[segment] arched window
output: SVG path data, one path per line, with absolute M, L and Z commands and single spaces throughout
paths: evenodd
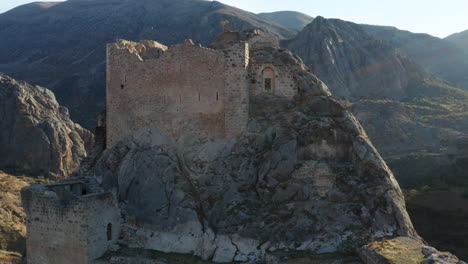
M 273 69 L 269 67 L 268 67 L 264 69 L 262 73 L 263 81 L 263 86 L 265 91 L 274 91 L 275 87 L 275 73 Z
M 107 239 L 108 241 L 112 240 L 112 224 L 110 223 L 108 223 L 107 228 Z

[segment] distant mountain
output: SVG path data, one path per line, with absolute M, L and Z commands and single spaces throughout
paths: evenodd
M 22 6 L 0 15 L 0 39 L 9 41 L 0 42 L 0 71 L 19 79 L 51 88 L 56 94 L 60 102 L 69 108 L 72 117 L 87 127 L 92 127 L 96 118 L 105 106 L 105 70 L 106 44 L 120 38 L 131 40 L 152 39 L 168 45 L 179 43 L 188 38 L 203 44 L 209 44 L 222 30 L 220 21 L 229 20 L 228 28 L 234 30 L 257 28 L 281 37 L 292 37 L 296 32 L 254 14 L 216 2 L 197 0 L 141 0 L 137 1 L 119 0 L 70 0 L 62 3 L 33 3 Z
M 462 32 L 453 34 L 444 39 L 453 43 L 459 47 L 461 49 L 468 53 L 468 30 Z
M 295 30 L 299 31 L 303 29 L 306 25 L 313 21 L 314 18 L 310 16 L 303 13 L 292 11 L 277 11 L 279 12 L 263 13 L 259 13 L 258 16 L 266 18 L 286 27 Z
M 363 30 L 360 25 L 336 19 L 326 19 L 322 17 L 318 17 L 305 28 L 292 40 L 284 41 L 284 46 L 299 55 L 304 61 L 331 89 L 333 94 L 350 100 L 364 99 L 401 99 L 408 96 L 410 83 L 415 80 L 421 80 L 425 78 L 429 78 L 429 74 L 421 67 L 401 54 L 391 45 L 374 37 Z
M 360 25 L 340 20 L 317 17 L 314 21 L 301 31 L 294 39 L 283 41 L 282 45 L 298 54 L 317 76 L 327 84 L 334 95 L 340 96 L 358 118 L 379 150 L 392 165 L 392 158 L 404 161 L 406 155 L 422 153 L 433 153 L 432 157 L 446 155 L 452 138 L 468 135 L 468 92 L 452 87 L 403 54 L 393 45 L 370 34 Z
M 390 27 L 366 25 L 362 25 L 363 29 L 378 39 L 385 41 L 397 48 L 404 54 L 419 64 L 423 66 L 439 77 L 447 81 L 452 85 L 468 91 L 468 51 L 462 49 L 453 43 L 427 34 L 418 34 L 403 30 L 400 30 L 394 27 Z

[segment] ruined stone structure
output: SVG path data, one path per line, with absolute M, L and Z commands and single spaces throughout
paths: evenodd
M 23 206 L 27 214 L 26 224 L 27 230 L 27 262 L 33 264 L 62 264 L 66 263 L 85 264 L 103 255 L 117 241 L 120 230 L 120 212 L 117 205 L 117 201 L 111 192 L 100 192 L 98 186 L 87 179 L 74 179 L 62 183 L 27 187 L 22 190 L 22 198 Z
M 251 56 L 255 49 L 278 48 L 278 40 L 273 37 L 265 35 L 258 31 L 251 31 L 246 33 L 226 32 L 216 39 L 209 49 L 195 44 L 190 40 L 170 48 L 153 41 L 143 41 L 138 43 L 121 40 L 108 46 L 107 63 L 107 146 L 110 147 L 123 138 L 141 127 L 152 125 L 160 128 L 175 140 L 188 134 L 199 133 L 208 135 L 229 137 L 242 134 L 247 127 L 249 97 L 267 92 L 292 98 L 296 95 L 298 88 L 292 71 L 286 63 L 273 64 L 260 57 Z
M 327 87 L 314 76 L 301 60 L 288 51 L 279 49 L 278 40 L 259 31 L 241 32 L 225 32 L 214 41 L 209 49 L 195 44 L 190 40 L 169 48 L 156 42 L 146 40 L 139 43 L 122 40 L 108 45 L 107 64 L 107 107 L 105 114 L 101 115 L 95 132 L 96 138 L 95 146 L 90 156 L 83 160 L 77 177 L 57 184 L 36 185 L 22 189 L 22 200 L 27 216 L 27 259 L 29 264 L 70 264 L 101 263 L 99 259 L 115 246 L 117 241 L 124 242 L 132 237 L 125 228 L 133 218 L 124 214 L 125 206 L 118 202 L 124 197 L 118 193 L 124 188 L 109 188 L 112 183 L 103 179 L 109 175 L 93 170 L 100 155 L 105 156 L 107 152 L 102 153 L 103 149 L 110 149 L 128 136 L 145 127 L 158 127 L 169 138 L 174 141 L 186 136 L 199 134 L 220 139 L 242 135 L 246 132 L 251 98 L 264 93 L 271 93 L 285 100 L 292 99 L 304 89 L 315 95 L 330 96 Z M 328 190 L 332 184 L 323 180 L 317 183 L 323 190 Z M 134 235 L 138 237 L 145 233 L 142 228 Z M 156 173 L 171 173 L 165 169 Z M 140 197 L 129 202 L 141 201 Z M 138 141 L 147 138 L 142 136 Z

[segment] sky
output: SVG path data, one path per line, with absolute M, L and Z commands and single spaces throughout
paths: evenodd
M 287 10 L 299 11 L 315 17 L 319 15 L 328 18 L 338 18 L 352 22 L 379 25 L 388 25 L 418 33 L 427 33 L 439 37 L 445 37 L 451 34 L 463 31 L 468 29 L 468 0 L 447 0 L 443 1 L 439 0 L 220 0 L 220 2 L 246 10 L 254 13 Z M 31 2 L 31 0 L 0 0 L 0 14 L 19 5 Z

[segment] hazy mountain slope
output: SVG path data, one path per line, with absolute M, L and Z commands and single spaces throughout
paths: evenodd
M 362 29 L 360 25 L 335 19 L 326 19 L 318 16 L 314 21 L 305 28 L 294 39 L 283 42 L 284 46 L 290 49 L 300 56 L 304 61 L 331 89 L 333 94 L 348 99 L 375 98 L 401 99 L 408 95 L 408 84 L 412 81 L 430 77 L 421 67 L 398 53 L 396 49 L 390 45 L 373 37 Z
M 397 48 L 403 53 L 419 64 L 423 66 L 438 76 L 447 81 L 452 85 L 463 89 L 468 90 L 468 54 L 467 50 L 463 50 L 449 41 L 445 40 L 425 34 L 418 34 L 402 30 L 392 27 L 375 26 L 367 25 L 361 25 L 364 30 L 377 38 L 388 42 Z
M 458 46 L 458 47 L 468 53 L 468 30 L 462 32 L 453 34 L 443 39 L 451 42 Z
M 363 124 L 379 151 L 387 158 L 400 157 L 413 153 L 431 152 L 436 153 L 444 152 L 448 148 L 449 140 L 455 136 L 468 135 L 468 92 L 449 86 L 441 80 L 427 72 L 422 67 L 403 55 L 390 44 L 375 38 L 363 30 L 360 25 L 343 21 L 318 17 L 293 39 L 282 44 L 297 53 L 329 87 L 333 94 L 337 95 L 348 101 L 353 112 Z
M 0 15 L 0 38 L 9 40 L 0 43 L 0 70 L 16 78 L 51 88 L 62 103 L 70 108 L 71 115 L 82 124 L 89 125 L 93 123 L 96 117 L 104 107 L 105 87 L 105 45 L 119 38 L 132 40 L 151 39 L 157 40 L 167 45 L 178 43 L 190 37 L 196 42 L 207 44 L 221 31 L 220 21 L 228 20 L 230 29 L 239 29 L 261 28 L 267 32 L 284 37 L 291 37 L 296 32 L 251 13 L 215 2 L 196 0 L 141 0 L 137 1 L 117 0 L 97 0 L 91 1 L 71 0 L 54 5 L 34 3 L 22 6 Z
M 303 29 L 306 25 L 313 21 L 314 18 L 310 16 L 303 13 L 292 11 L 277 11 L 279 12 L 263 13 L 259 13 L 258 16 L 266 18 L 286 27 L 295 30 L 299 31 Z

